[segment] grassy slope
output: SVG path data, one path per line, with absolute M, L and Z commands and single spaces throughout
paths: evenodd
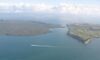
M 80 25 L 76 24 L 71 24 L 73 25 L 69 25 L 69 31 L 70 29 L 69 34 L 74 35 L 81 38 L 82 40 L 87 41 L 90 39 L 100 37 L 100 28 L 99 30 L 100 26 L 99 26 L 94 25 L 96 26 L 92 25 L 78 24 Z M 97 28 L 97 29 L 96 30 L 96 28 Z

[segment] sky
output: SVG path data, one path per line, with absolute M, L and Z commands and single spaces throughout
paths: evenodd
M 53 13 L 68 14 L 83 15 L 91 15 L 100 16 L 100 0 L 0 0 L 0 12 L 9 12 L 7 13 L 12 12 L 38 12 L 39 13 L 40 12 Z
M 55 4 L 64 3 L 62 2 L 70 3 L 74 3 L 87 4 L 100 4 L 100 0 L 0 0 L 0 2 L 13 2 L 11 3 L 16 2 L 23 2 L 36 3 L 44 3 Z
M 13 12 L 15 13 L 28 12 L 35 13 L 33 12 L 38 13 L 42 13 L 40 12 L 45 13 L 51 14 L 52 12 L 53 14 L 56 13 L 60 15 L 61 13 L 61 19 L 66 20 L 66 18 L 68 18 L 67 21 L 68 19 L 71 20 L 75 19 L 78 20 L 86 20 L 87 22 L 87 18 L 86 17 L 91 17 L 89 16 L 95 17 L 97 18 L 94 18 L 88 19 L 91 20 L 93 19 L 95 22 L 95 19 L 98 19 L 100 16 L 100 0 L 0 0 L 0 12 L 4 12 L 9 13 Z M 73 19 L 72 17 L 73 15 Z M 85 16 L 85 19 L 84 17 Z

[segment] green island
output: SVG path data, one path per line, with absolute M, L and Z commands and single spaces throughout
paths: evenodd
M 33 21 L 26 20 L 28 21 L 20 20 L 0 20 L 0 35 L 14 36 L 34 36 L 44 34 L 49 32 L 52 31 L 53 28 L 62 28 L 62 26 L 57 24 L 58 25 L 54 24 L 50 24 L 41 22 Z
M 68 29 L 68 30 L 67 34 L 72 37 L 82 42 L 82 43 L 87 44 L 94 38 L 100 38 L 100 25 L 96 24 L 69 24 L 67 25 Z

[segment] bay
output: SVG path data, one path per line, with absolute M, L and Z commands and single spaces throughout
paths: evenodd
M 100 46 L 99 48 L 100 43 L 99 45 L 100 40 L 98 39 L 93 40 L 92 42 L 87 45 L 82 44 L 82 43 L 77 40 L 74 39 L 67 35 L 67 28 L 59 28 L 55 29 L 51 32 L 47 34 L 36 36 L 0 36 L 0 60 L 99 60 L 100 58 Z M 32 46 L 33 45 L 35 46 Z

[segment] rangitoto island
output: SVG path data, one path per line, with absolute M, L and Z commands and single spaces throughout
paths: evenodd
M 94 38 L 100 38 L 100 25 L 96 24 L 69 24 L 67 25 L 68 29 L 68 30 L 67 34 L 72 37 L 82 42 L 82 43 L 87 44 Z
M 62 26 L 61 25 L 51 24 L 44 23 L 42 22 L 32 21 L 26 20 L 28 21 L 20 20 L 3 20 L 5 21 L 1 20 L 0 23 L 0 35 L 14 36 L 34 36 L 44 34 L 49 32 L 51 30 L 49 29 L 58 28 L 62 28 Z

